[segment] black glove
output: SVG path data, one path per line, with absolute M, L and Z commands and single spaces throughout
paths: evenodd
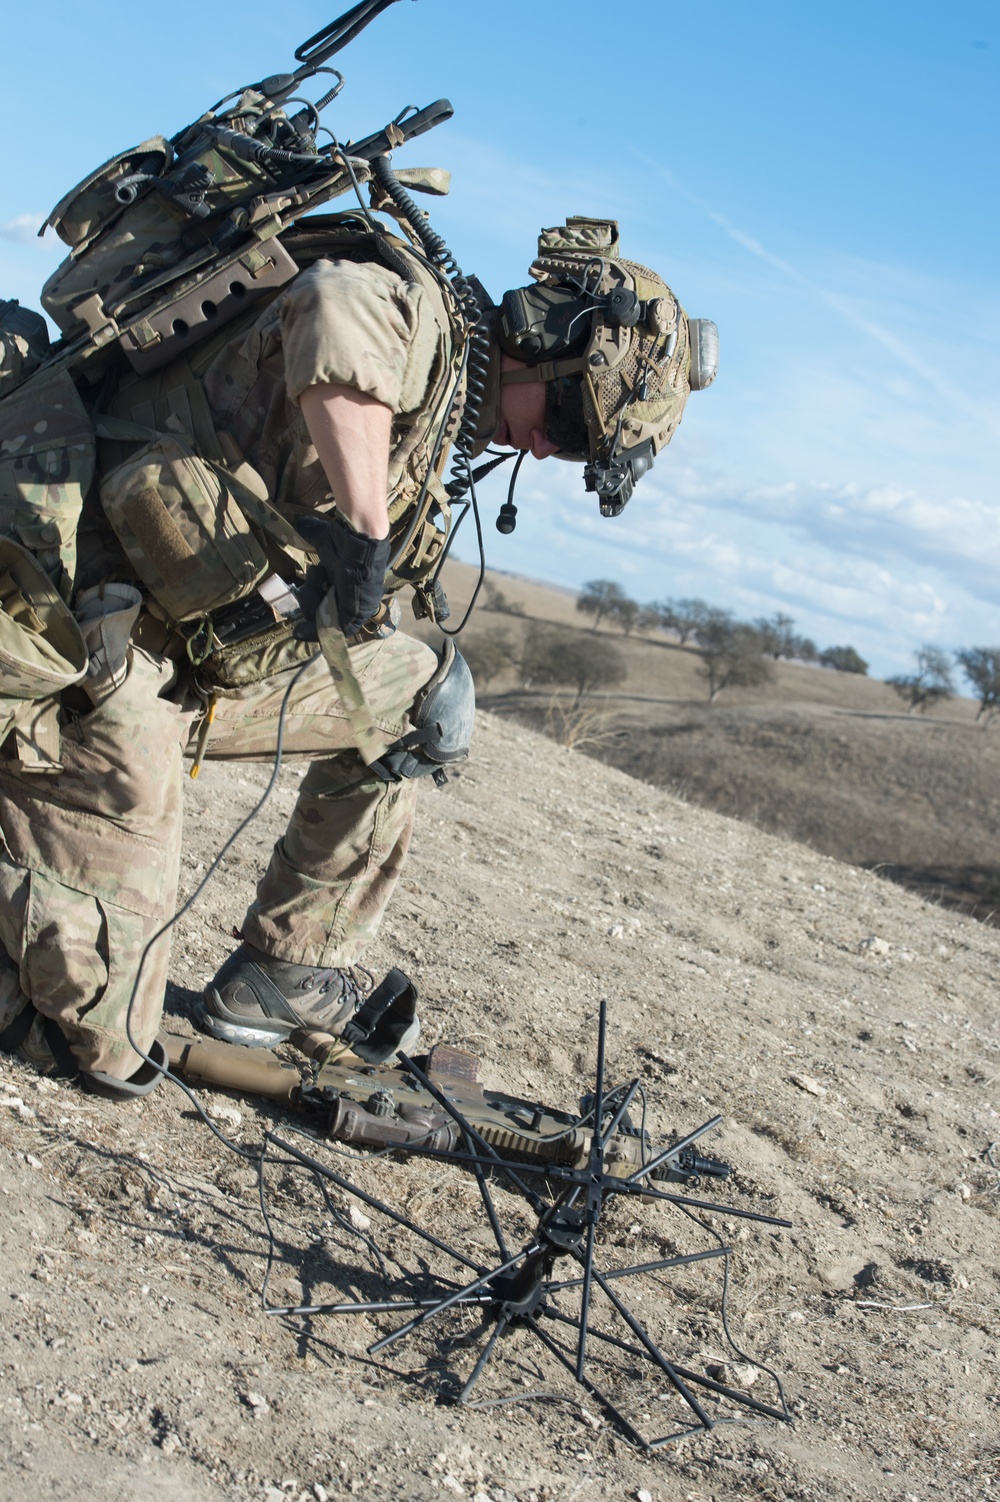
M 294 630 L 298 639 L 317 640 L 315 615 L 321 601 L 332 588 L 336 604 L 338 621 L 345 637 L 351 638 L 378 612 L 384 592 L 385 576 L 391 553 L 390 539 L 376 540 L 353 530 L 334 514 L 330 516 L 308 516 L 296 522 L 296 529 L 311 549 L 319 555 L 320 563 L 308 569 L 304 586 L 298 592 L 299 603 L 305 618 Z

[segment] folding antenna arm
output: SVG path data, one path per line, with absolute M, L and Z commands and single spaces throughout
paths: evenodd
M 296 61 L 313 65 L 320 65 L 355 38 L 367 25 L 396 0 L 359 0 L 361 1 L 306 41 L 294 53 Z
M 361 1 L 299 46 L 294 54 L 296 61 L 302 64 L 295 72 L 271 75 L 254 86 L 274 103 L 280 104 L 293 95 L 303 81 L 318 72 L 326 61 L 350 42 L 373 20 L 397 0 L 359 0 Z

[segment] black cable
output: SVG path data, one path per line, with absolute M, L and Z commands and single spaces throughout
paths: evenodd
M 463 273 L 455 257 L 392 171 L 390 155 L 384 154 L 370 160 L 371 175 L 424 250 L 427 268 L 448 283 L 466 320 L 467 341 L 449 400 L 451 410 L 442 417 L 424 481 L 413 507 L 413 519 L 401 540 L 395 545 L 389 566 L 391 570 L 403 557 L 421 517 L 430 476 L 435 469 L 465 375 L 466 393 L 462 417 L 453 443 L 456 452 L 446 489 L 451 502 L 459 502 L 469 494 L 465 509 L 450 530 L 449 539 L 429 581 L 432 589 L 437 583 L 459 526 L 471 509 L 475 520 L 479 555 L 479 574 L 469 606 L 457 628 L 438 627 L 444 636 L 455 637 L 465 628 L 480 594 L 485 577 L 485 549 L 471 458 L 478 436 L 478 426 L 489 373 L 490 343 L 475 288 Z M 377 227 L 364 201 L 351 158 L 330 131 L 332 147 L 347 169 L 365 221 L 376 234 Z M 502 461 L 499 457 L 484 467 L 486 472 Z M 438 422 L 437 411 L 430 422 L 430 431 Z
M 360 1240 L 372 1256 L 384 1281 L 389 1284 L 390 1277 L 387 1265 L 375 1241 L 360 1228 L 356 1226 L 333 1204 L 328 1186 L 321 1175 L 314 1172 L 312 1176 L 316 1186 L 320 1191 L 327 1209 L 334 1222 L 346 1232 Z
M 346 46 L 374 19 L 392 4 L 395 0 L 360 0 L 354 6 L 309 38 L 297 48 L 294 54 L 296 61 L 306 64 L 323 62 Z
M 356 175 L 352 159 L 341 145 L 335 133 L 327 127 L 323 127 L 328 131 L 331 138 L 331 154 L 338 155 L 350 178 L 360 209 L 362 217 L 372 234 L 378 234 L 378 226 L 372 215 L 370 208 L 365 202 L 361 192 L 361 188 Z
M 470 486 L 470 499 L 458 521 L 453 528 L 442 557 L 432 577 L 432 587 L 436 585 L 459 526 L 471 509 L 475 521 L 479 560 L 479 571 L 469 604 L 458 626 L 450 629 L 439 622 L 437 627 L 446 637 L 456 637 L 464 630 L 472 614 L 485 580 L 486 564 L 482 523 L 474 483 Z
M 370 165 L 373 176 L 411 227 L 427 254 L 422 260 L 434 274 L 450 283 L 468 317 L 469 311 L 466 291 L 475 301 L 475 294 L 442 237 L 432 230 L 426 218 L 393 174 L 387 156 L 374 158 Z M 452 411 L 464 376 L 470 369 L 476 326 L 471 331 L 452 389 L 442 393 L 438 408 L 431 417 L 429 431 L 438 426 L 437 435 L 424 480 L 413 507 L 413 517 L 401 540 L 395 546 L 388 566 L 391 571 L 403 557 L 421 518 L 430 475 L 435 470 L 450 422 L 451 413 L 440 413 L 446 399 Z M 479 593 L 485 573 L 485 555 L 472 474 L 457 492 L 451 483 L 446 487 L 451 499 L 459 500 L 470 487 L 473 493 L 471 505 L 475 513 L 480 547 L 480 576 L 472 600 L 460 626 L 452 631 L 439 626 L 444 635 L 454 636 L 464 629 Z M 453 470 L 463 461 L 467 470 L 477 427 L 489 362 L 489 342 L 484 333 L 485 364 L 476 378 L 475 388 L 478 393 L 472 425 L 472 441 L 467 444 L 468 452 L 458 451 Z M 363 217 L 373 234 L 378 234 L 378 227 L 364 201 L 351 158 L 330 130 L 332 149 L 339 155 L 350 177 Z M 431 587 L 436 584 L 450 548 L 450 539 L 431 579 Z M 469 414 L 468 398 L 455 445 L 460 447 Z M 467 513 L 468 507 L 451 530 L 453 534 Z M 478 325 L 479 308 L 476 300 L 475 313 Z M 467 391 L 472 378 L 471 372 L 467 379 Z M 503 461 L 496 459 L 488 467 Z
M 413 505 L 413 517 L 403 538 L 396 544 L 388 566 L 391 572 L 402 559 L 420 521 L 429 483 L 430 474 L 434 472 L 446 437 L 450 414 L 445 414 L 441 419 L 432 453 L 427 463 L 427 469 L 421 489 Z M 446 399 L 452 404 L 467 365 L 468 351 L 466 347 L 458 372 L 454 389 L 442 393 L 439 405 L 432 418 L 429 426 L 432 430 Z M 438 569 L 433 577 L 436 582 Z
M 223 148 L 243 160 L 265 168 L 291 166 L 326 167 L 318 155 L 312 152 L 291 151 L 264 143 L 247 134 L 221 126 L 204 125 L 205 132 Z
M 644 1086 L 640 1084 L 639 1093 L 642 1104 L 642 1111 L 640 1127 L 640 1166 L 644 1167 L 651 1159 L 647 1152 L 647 1135 L 646 1128 L 648 1108 L 648 1097 Z
M 454 444 L 457 453 L 448 487 L 450 498 L 458 501 L 472 485 L 469 462 L 477 436 L 483 398 L 489 373 L 490 345 L 476 291 L 442 237 L 431 227 L 427 218 L 392 172 L 390 156 L 382 155 L 370 163 L 374 179 L 415 234 L 433 265 L 449 280 L 467 321 L 468 347 L 468 363 L 465 406 Z
M 731 1332 L 728 1316 L 728 1302 L 730 1278 L 730 1266 L 732 1250 L 718 1231 L 710 1224 L 705 1222 L 683 1205 L 677 1205 L 679 1209 L 695 1224 L 710 1234 L 725 1251 L 722 1294 L 720 1302 L 720 1314 L 723 1330 L 729 1347 L 740 1360 L 770 1376 L 775 1384 L 785 1417 L 790 1421 L 791 1417 L 788 1407 L 782 1382 L 777 1372 L 744 1351 L 737 1343 Z
M 264 1173 L 265 1162 L 270 1139 L 265 1135 L 257 1159 L 258 1201 L 268 1240 L 265 1270 L 260 1293 L 262 1308 L 267 1309 L 267 1293 L 274 1262 L 276 1247 L 276 1239 L 271 1219 L 267 1208 Z

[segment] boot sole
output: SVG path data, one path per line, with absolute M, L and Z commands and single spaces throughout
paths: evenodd
M 273 1048 L 289 1039 L 294 1027 L 272 1028 L 254 1027 L 248 1024 L 229 1021 L 216 1015 L 208 1009 L 207 1002 L 203 999 L 195 1015 L 195 1022 L 200 1029 L 218 1040 L 247 1047 L 262 1047 Z
M 212 1014 L 203 1000 L 194 1018 L 197 1026 L 217 1040 L 247 1047 L 274 1047 L 290 1038 L 293 1029 L 281 1032 L 229 1022 Z M 420 1022 L 417 1018 L 407 1031 L 394 1052 L 376 1057 L 365 1052 L 358 1055 L 368 1063 L 385 1063 L 399 1052 L 410 1053 L 421 1034 Z

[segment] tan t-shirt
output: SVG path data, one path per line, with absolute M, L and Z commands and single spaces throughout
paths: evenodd
M 397 438 L 421 408 L 432 376 L 445 352 L 446 334 L 439 309 L 425 290 L 377 263 L 321 260 L 297 276 L 289 288 L 216 354 L 201 376 L 216 427 L 229 431 L 266 482 L 272 499 L 277 506 L 313 507 L 329 500 L 329 488 L 297 402 L 306 387 L 322 382 L 344 384 L 372 396 L 397 413 Z

